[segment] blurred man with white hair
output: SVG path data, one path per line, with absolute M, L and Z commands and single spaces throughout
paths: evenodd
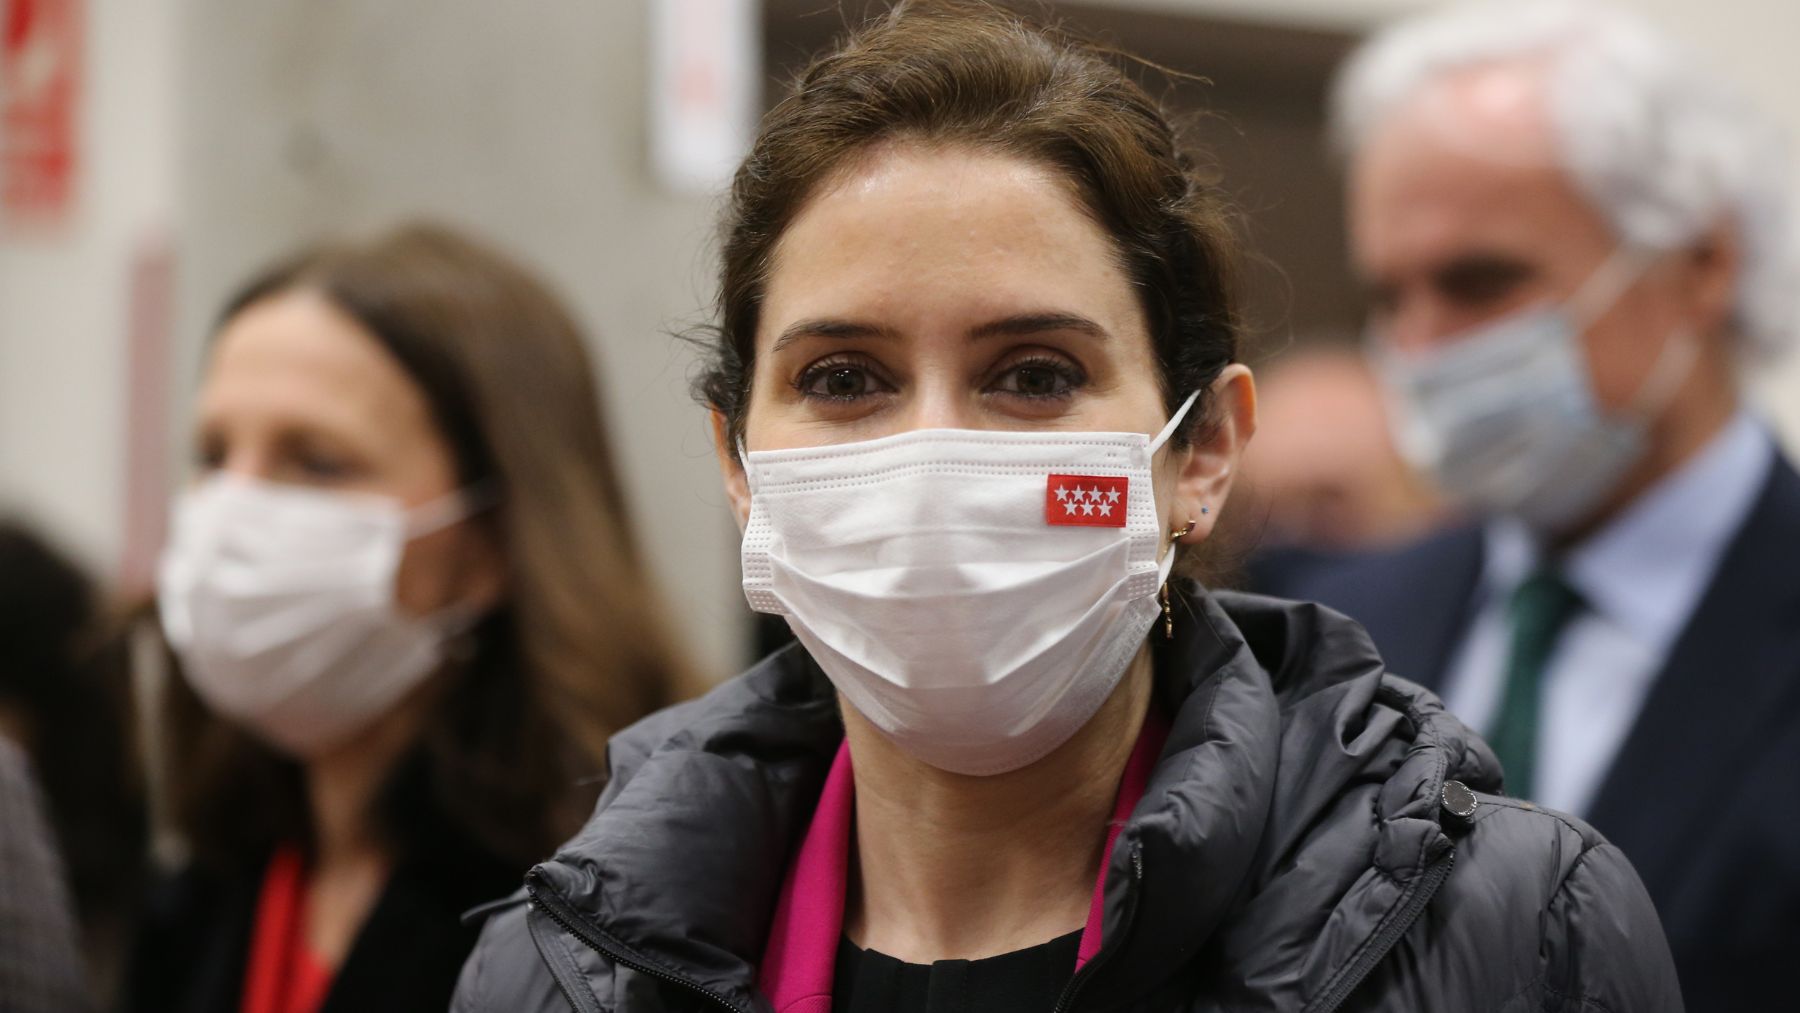
M 1339 84 L 1336 126 L 1348 160 L 1352 258 L 1371 295 L 1371 339 L 1408 455 L 1483 522 L 1384 553 L 1343 559 L 1264 582 L 1263 590 L 1326 602 L 1364 621 L 1395 672 L 1434 687 L 1466 722 L 1486 732 L 1506 767 L 1508 792 L 1585 817 L 1629 855 L 1658 904 L 1692 1010 L 1760 1009 L 1786 993 L 1787 959 L 1800 948 L 1800 524 L 1800 477 L 1743 402 L 1738 377 L 1783 349 L 1794 333 L 1794 281 L 1781 140 L 1725 89 L 1636 19 L 1593 4 L 1519 3 L 1456 5 L 1393 26 L 1354 55 Z

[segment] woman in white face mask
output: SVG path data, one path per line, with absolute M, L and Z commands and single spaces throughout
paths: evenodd
M 793 1013 L 1098 1010 L 1676 1008 L 1679 1002 L 1654 914 L 1632 871 L 1587 828 L 1486 795 L 1499 781 L 1489 750 L 1424 691 L 1386 674 L 1361 629 L 1318 608 L 1212 592 L 1172 575 L 1213 530 L 1255 420 L 1254 386 L 1238 355 L 1227 214 L 1152 99 L 1103 55 L 983 3 L 904 3 L 810 66 L 768 118 L 735 182 L 725 224 L 718 341 L 702 390 L 712 413 L 727 497 L 743 530 L 743 588 L 753 609 L 784 616 L 799 640 L 705 699 L 653 718 L 615 739 L 610 787 L 585 830 L 527 878 L 530 902 L 496 917 L 460 985 L 458 1010 L 768 1010 Z
M 511 891 L 522 871 L 575 828 L 591 807 L 609 733 L 673 698 L 679 668 L 645 592 L 601 426 L 591 367 L 571 318 L 534 279 L 499 255 L 439 228 L 413 226 L 370 243 L 310 250 L 257 278 L 229 303 L 210 347 L 196 413 L 194 481 L 178 498 L 159 578 L 158 608 L 177 671 L 167 683 L 160 758 L 176 824 L 193 861 L 159 901 L 142 933 L 128 1005 L 143 1011 L 442 1010 L 473 936 L 457 922 L 462 910 Z

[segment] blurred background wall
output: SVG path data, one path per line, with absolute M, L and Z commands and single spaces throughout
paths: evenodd
M 181 0 L 102 0 L 89 6 L 76 33 L 73 192 L 65 219 L 48 221 L 6 213 L 0 220 L 0 507 L 26 513 L 93 565 L 112 572 L 123 562 L 126 514 L 129 359 L 133 314 L 133 277 L 148 274 L 173 237 L 179 127 L 175 60 L 182 41 Z M 0 67 L 0 80 L 13 84 L 15 63 Z M 10 46 L 0 60 L 15 60 Z
M 545 273 L 589 325 L 642 536 L 690 646 L 719 672 L 738 665 L 749 634 L 737 584 L 736 533 L 724 506 L 702 413 L 686 396 L 693 357 L 672 335 L 705 320 L 715 196 L 672 188 L 651 167 L 650 0 L 86 0 L 80 50 L 76 195 L 65 218 L 44 224 L 0 220 L 0 509 L 25 513 L 102 572 L 141 587 L 163 523 L 162 501 L 185 467 L 186 414 L 212 314 L 234 284 L 264 260 L 307 239 L 424 213 L 483 231 Z M 1212 80 L 1175 89 L 1178 103 L 1213 113 L 1193 121 L 1243 205 L 1262 260 L 1251 276 L 1260 355 L 1299 342 L 1354 334 L 1357 296 L 1344 270 L 1337 184 L 1320 136 L 1323 88 L 1336 61 L 1364 30 L 1425 0 L 1085 0 L 1053 7 L 1159 62 Z M 1800 135 L 1800 96 L 1789 46 L 1800 34 L 1800 5 L 1790 0 L 1630 0 L 1691 45 Z M 762 0 L 747 41 L 776 80 L 842 26 L 834 0 Z M 1800 361 L 1756 381 L 1790 443 L 1800 444 Z

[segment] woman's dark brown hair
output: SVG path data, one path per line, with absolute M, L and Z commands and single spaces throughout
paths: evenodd
M 717 332 L 697 388 L 702 399 L 725 416 L 732 438 L 741 436 L 749 397 L 759 316 L 771 268 L 783 234 L 809 199 L 857 157 L 886 142 L 968 147 L 1010 155 L 1049 167 L 1068 179 L 1084 209 L 1105 230 L 1142 301 L 1169 411 L 1198 389 L 1203 399 L 1176 440 L 1185 442 L 1209 414 L 1204 391 L 1237 356 L 1240 325 L 1232 286 L 1236 250 L 1226 206 L 1179 139 L 1163 109 L 1111 56 L 1062 32 L 980 0 L 918 0 L 897 4 L 801 71 L 790 92 L 768 115 L 734 181 L 723 225 Z
M 510 259 L 441 227 L 413 225 L 371 242 L 309 249 L 252 280 L 225 306 L 220 325 L 254 304 L 295 290 L 321 294 L 355 320 L 400 362 L 425 395 L 464 484 L 493 492 L 496 505 L 479 516 L 500 548 L 508 574 L 505 601 L 472 632 L 472 640 L 441 676 L 421 741 L 397 764 L 375 814 L 377 827 L 402 854 L 444 846 L 444 829 L 523 869 L 579 828 L 597 793 L 609 734 L 674 699 L 687 679 L 671 645 L 633 543 L 612 455 L 605 438 L 594 374 L 577 327 L 555 297 Z M 166 769 L 176 821 L 201 860 L 252 861 L 279 840 L 307 841 L 308 822 L 298 766 L 207 711 L 183 680 L 175 678 L 166 697 Z

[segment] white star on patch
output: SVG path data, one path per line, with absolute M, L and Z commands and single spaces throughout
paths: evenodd
M 1084 515 L 1092 515 L 1094 508 L 1094 504 L 1087 502 L 1081 503 L 1081 509 Z
M 1061 502 L 1067 503 L 1069 495 L 1068 487 L 1064 486 L 1059 486 L 1056 492 L 1057 499 Z
M 1118 490 L 1114 489 L 1112 490 L 1108 490 L 1107 495 L 1109 502 L 1114 503 L 1118 501 L 1120 494 Z
M 1102 516 L 1110 516 L 1112 505 L 1110 502 L 1102 502 L 1098 508 Z

